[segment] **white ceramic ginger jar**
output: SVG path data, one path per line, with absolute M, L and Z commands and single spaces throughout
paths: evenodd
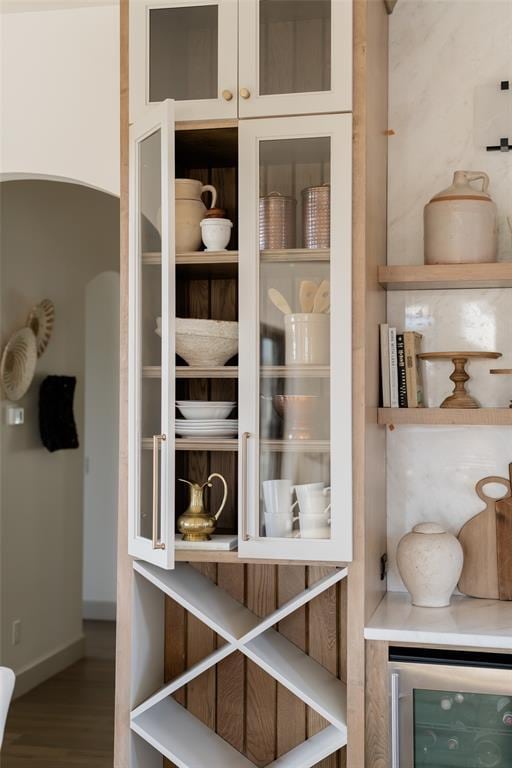
M 445 607 L 449 605 L 451 596 L 460 578 L 463 564 L 463 552 L 461 544 L 455 536 L 445 531 L 442 526 L 436 523 L 422 523 L 415 526 L 412 531 L 404 536 L 399 543 L 397 551 L 397 565 L 403 581 L 411 596 L 413 605 L 424 607 Z

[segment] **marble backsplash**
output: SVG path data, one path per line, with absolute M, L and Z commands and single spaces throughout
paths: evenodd
M 489 153 L 477 146 L 474 125 L 474 97 L 476 88 L 512 77 L 512 3 L 508 0 L 400 0 L 390 18 L 390 108 L 389 127 L 395 131 L 389 142 L 388 263 L 393 264 L 423 264 L 423 207 L 432 195 L 449 185 L 455 169 L 484 170 L 491 177 L 491 193 L 498 206 L 500 230 L 499 259 L 512 261 L 512 240 L 505 217 L 512 214 L 512 153 Z M 428 427 L 406 426 L 387 432 L 389 589 L 404 589 L 395 565 L 396 546 L 400 537 L 418 522 L 437 520 L 454 533 L 483 507 L 474 490 L 475 482 L 488 475 L 508 476 L 508 464 L 512 459 L 512 429 L 503 427 Z M 512 367 L 512 289 L 494 290 L 428 291 L 389 292 L 388 297 L 388 320 L 400 330 L 417 330 L 423 334 L 423 351 L 471 350 L 482 349 L 503 352 L 499 361 L 472 361 L 467 369 L 471 376 L 468 389 L 484 406 L 507 406 L 512 396 L 512 377 L 490 376 L 490 367 Z M 428 406 L 437 406 L 454 388 L 448 378 L 453 366 L 448 362 L 430 362 L 422 364 Z

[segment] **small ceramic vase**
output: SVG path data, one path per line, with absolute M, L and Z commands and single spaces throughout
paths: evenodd
M 461 545 L 455 536 L 447 532 L 438 523 L 422 523 L 415 526 L 412 531 L 404 536 L 399 543 L 397 550 L 397 565 L 403 581 L 411 596 L 413 605 L 424 607 L 447 607 L 450 603 L 450 599 L 461 575 L 463 563 L 463 551 Z
M 224 251 L 229 242 L 233 225 L 230 219 L 210 217 L 206 217 L 200 222 L 202 239 L 205 246 L 206 251 Z

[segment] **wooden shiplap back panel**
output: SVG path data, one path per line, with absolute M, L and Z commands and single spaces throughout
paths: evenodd
M 326 723 L 313 711 L 240 653 L 235 653 L 175 695 L 176 699 L 258 766 L 264 766 L 321 729 Z M 196 568 L 261 617 L 329 572 L 329 568 L 295 566 L 291 565 L 195 564 Z M 290 640 L 343 680 L 346 676 L 346 579 L 281 622 L 277 628 Z M 165 673 L 167 682 L 199 659 L 209 654 L 222 641 L 210 630 L 184 611 L 170 599 L 166 599 Z M 317 764 L 316 768 L 345 768 L 345 749 Z M 174 768 L 171 763 L 164 761 L 165 768 Z

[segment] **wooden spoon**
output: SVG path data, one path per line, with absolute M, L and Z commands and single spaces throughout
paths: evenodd
M 330 286 L 329 281 L 323 280 L 317 290 L 314 298 L 313 309 L 313 313 L 323 313 L 329 308 L 330 304 Z
M 282 313 L 287 314 L 291 314 L 292 312 L 290 306 L 282 294 L 276 289 L 270 288 L 268 291 L 268 295 L 270 300 Z
M 312 281 L 304 280 L 300 282 L 299 293 L 299 297 L 301 312 L 306 313 L 312 313 L 314 301 L 319 285 Z

